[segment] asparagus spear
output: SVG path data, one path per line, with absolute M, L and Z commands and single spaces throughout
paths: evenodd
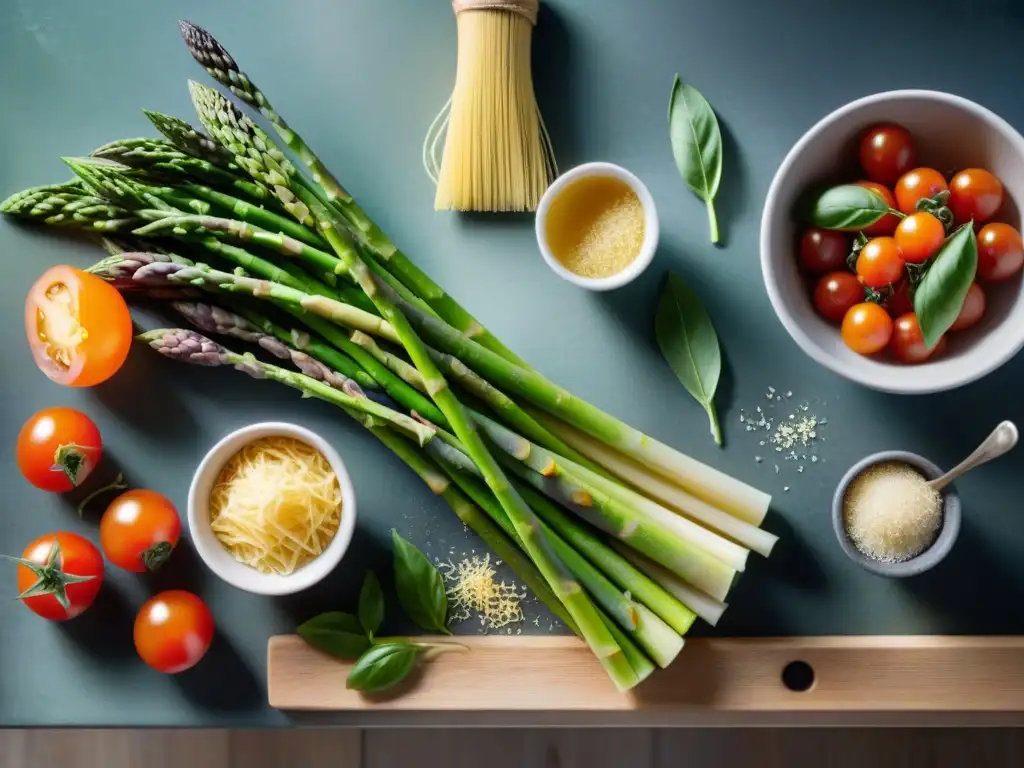
M 195 129 L 191 124 L 179 118 L 154 111 L 144 109 L 143 111 L 160 133 L 166 137 L 173 145 L 186 154 L 205 160 L 226 170 L 234 169 L 233 156 L 227 149 Z
M 406 257 L 352 199 L 303 140 L 272 108 L 264 93 L 253 85 L 224 47 L 207 31 L 190 22 L 182 21 L 180 25 L 183 37 L 190 52 L 199 64 L 215 79 L 248 104 L 262 112 L 288 146 L 300 157 L 324 192 L 328 201 L 338 207 L 350 224 L 359 243 L 388 266 L 399 278 L 445 320 L 461 332 L 478 339 L 481 344 L 520 366 L 526 364 L 503 344 L 483 325 Z M 203 124 L 213 136 L 228 146 L 204 119 Z
M 273 380 L 299 390 L 304 396 L 324 400 L 338 406 L 361 412 L 388 424 L 413 438 L 422 446 L 434 436 L 435 429 L 412 418 L 385 407 L 367 398 L 354 381 L 345 379 L 303 353 L 292 352 L 292 362 L 297 362 L 295 356 L 301 355 L 303 373 L 299 374 L 258 360 L 250 354 L 235 353 L 196 332 L 182 329 L 159 329 L 140 334 L 138 338 L 166 357 L 180 361 L 207 366 L 231 366 L 255 378 Z M 325 379 L 330 379 L 333 385 L 325 383 Z
M 56 226 L 71 226 L 101 232 L 129 231 L 139 223 L 127 210 L 107 200 L 90 194 L 78 185 L 62 184 L 31 188 L 15 194 L 0 203 L 0 212 L 23 219 Z
M 610 669 L 623 654 L 588 597 L 552 549 L 534 514 L 511 485 L 500 467 L 483 442 L 462 406 L 433 362 L 415 331 L 390 298 L 377 289 L 378 285 L 350 241 L 342 235 L 338 221 L 307 188 L 294 180 L 295 172 L 293 166 L 288 176 L 277 172 L 277 180 L 291 185 L 289 190 L 313 215 L 319 230 L 335 251 L 354 280 L 374 303 L 383 318 L 392 325 L 427 385 L 428 393 L 442 412 L 512 521 L 529 555 L 577 624 L 594 653 Z M 217 92 L 191 83 L 193 99 L 204 126 L 214 138 L 230 140 L 240 166 L 247 157 L 257 173 L 275 172 L 283 166 L 276 159 L 283 156 L 279 148 Z M 281 202 L 289 202 L 291 198 L 279 192 Z

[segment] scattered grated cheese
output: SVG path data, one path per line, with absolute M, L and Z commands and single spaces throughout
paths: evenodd
M 942 507 L 940 493 L 929 487 L 925 478 L 913 468 L 901 462 L 886 462 L 868 468 L 851 482 L 844 500 L 844 518 L 846 530 L 856 547 L 869 557 L 886 562 L 899 562 L 917 556 L 934 542 L 942 523 Z
M 515 584 L 497 583 L 495 579 L 496 573 L 490 561 L 490 555 L 486 553 L 482 559 L 475 555 L 458 563 L 439 563 L 439 569 L 447 582 L 452 582 L 446 593 L 451 601 L 449 623 L 463 621 L 477 614 L 484 629 L 497 629 L 525 620 L 520 602 L 527 597 Z

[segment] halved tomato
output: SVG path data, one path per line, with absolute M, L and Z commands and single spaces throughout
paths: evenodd
M 126 304 L 116 289 L 98 277 L 69 266 L 56 266 L 45 272 L 31 288 L 26 301 L 25 318 L 28 341 L 37 365 L 49 378 L 60 384 L 77 387 L 88 387 L 105 381 L 120 368 L 127 356 L 132 341 L 132 321 Z

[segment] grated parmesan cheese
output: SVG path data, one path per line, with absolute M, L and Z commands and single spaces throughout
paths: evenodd
M 211 528 L 222 545 L 239 561 L 263 573 L 289 575 L 322 554 L 339 530 L 342 509 L 341 490 L 336 476 L 328 460 L 312 446 L 293 438 L 276 436 L 259 439 L 246 446 L 233 456 L 219 473 L 210 496 Z
M 453 582 L 446 592 L 451 602 L 449 623 L 463 621 L 477 614 L 484 629 L 497 629 L 525 620 L 520 602 L 527 596 L 515 584 L 497 583 L 495 579 L 496 572 L 492 566 L 489 553 L 482 558 L 475 555 L 458 563 L 439 563 L 439 568 L 446 581 Z
M 859 550 L 871 558 L 885 562 L 899 562 L 917 556 L 934 542 L 942 523 L 942 506 L 939 492 L 929 487 L 925 478 L 913 468 L 901 462 L 885 462 L 868 468 L 853 480 L 847 490 L 844 500 L 844 523 L 851 540 Z

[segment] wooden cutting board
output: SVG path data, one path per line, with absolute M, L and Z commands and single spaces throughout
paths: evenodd
M 871 711 L 968 712 L 1024 712 L 1024 637 L 916 636 L 860 636 L 789 638 L 698 638 L 690 640 L 672 667 L 657 671 L 635 691 L 618 693 L 592 654 L 577 638 L 556 636 L 481 636 L 453 638 L 469 647 L 469 653 L 446 653 L 427 662 L 413 678 L 386 695 L 365 696 L 344 687 L 350 665 L 314 650 L 296 636 L 276 636 L 269 640 L 268 659 L 269 703 L 283 710 L 520 711 L 556 711 L 705 710 L 713 712 L 867 712 Z

